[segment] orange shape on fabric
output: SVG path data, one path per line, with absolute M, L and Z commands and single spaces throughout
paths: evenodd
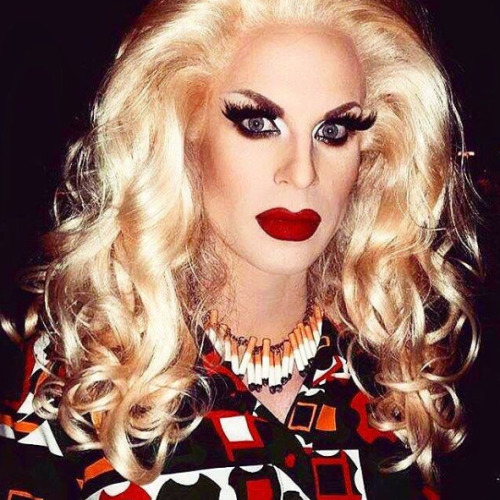
M 106 458 L 102 458 L 91 465 L 86 468 L 84 472 L 84 483 L 95 477 L 105 473 L 106 472 L 114 470 L 112 465 L 110 463 Z
M 337 429 L 336 424 L 336 408 L 324 404 L 321 408 L 319 416 L 316 425 L 316 429 L 322 431 L 334 431 Z
M 27 499 L 36 500 L 44 500 L 31 494 L 27 492 L 16 490 L 10 490 L 9 493 L 9 497 L 8 495 L 7 500 L 12 500 L 18 497 L 27 498 Z
M 313 403 L 298 402 L 294 408 L 289 422 L 288 427 L 291 430 L 297 430 L 301 431 L 310 432 L 313 422 L 315 416 L 317 411 L 317 404 Z M 296 423 L 298 412 L 303 412 L 305 408 L 311 408 L 309 417 L 308 422 L 302 421 Z
M 4 424 L 10 427 L 14 430 L 18 432 L 25 433 L 27 434 L 32 432 L 38 428 L 40 424 L 31 422 L 23 421 L 17 421 L 13 419 L 10 415 L 4 414 L 0 414 L 0 423 Z

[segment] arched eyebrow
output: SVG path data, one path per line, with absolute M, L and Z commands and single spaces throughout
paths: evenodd
M 282 118 L 285 116 L 285 112 L 283 108 L 265 96 L 255 91 L 248 89 L 239 89 L 229 92 L 232 93 L 238 93 L 243 95 L 257 103 L 259 105 L 267 108 L 277 117 Z M 322 120 L 325 121 L 340 116 L 354 108 L 359 108 L 360 112 L 362 110 L 361 106 L 358 102 L 352 101 L 343 104 L 325 113 Z
M 361 105 L 353 100 L 352 102 L 348 102 L 337 107 L 329 111 L 324 115 L 323 120 L 325 121 L 336 118 L 346 113 L 354 108 L 359 108 L 360 113 L 362 110 Z
M 275 115 L 279 118 L 284 118 L 285 112 L 283 108 L 266 97 L 259 93 L 248 89 L 238 89 L 229 93 L 238 93 L 243 95 L 247 97 L 255 102 L 259 105 L 265 107 L 271 111 Z

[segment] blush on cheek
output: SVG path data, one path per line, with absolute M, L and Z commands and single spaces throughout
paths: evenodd
M 345 185 L 345 190 L 350 192 L 354 186 L 357 180 L 361 161 L 361 156 L 358 148 L 354 153 L 353 158 L 352 156 L 346 164 L 343 178 Z
M 221 196 L 228 191 L 227 180 L 223 173 L 223 168 L 221 168 L 221 161 L 216 162 L 211 159 L 211 157 L 208 157 L 204 164 L 202 178 L 202 185 L 203 197 Z

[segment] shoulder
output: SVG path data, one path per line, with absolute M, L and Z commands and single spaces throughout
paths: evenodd
M 16 497 L 61 499 L 78 498 L 80 489 L 73 465 L 63 455 L 63 451 L 69 443 L 69 438 L 64 434 L 55 420 L 51 421 L 37 415 L 33 404 L 34 396 L 38 388 L 48 376 L 48 360 L 47 353 L 50 349 L 49 335 L 39 334 L 31 338 L 16 350 L 9 350 L 10 358 L 8 363 L 9 379 L 2 391 L 0 399 L 0 454 L 2 458 L 2 467 L 0 467 L 0 498 Z
M 16 441 L 20 443 L 45 447 L 51 453 L 58 456 L 62 456 L 62 451 L 54 435 L 53 428 L 47 420 L 37 415 L 33 403 L 35 393 L 42 383 L 48 376 L 48 368 L 49 364 L 47 354 L 50 348 L 50 340 L 48 334 L 42 333 L 33 336 L 18 348 L 18 352 L 12 354 L 12 362 L 8 364 L 11 376 L 2 393 L 0 401 L 0 437 Z

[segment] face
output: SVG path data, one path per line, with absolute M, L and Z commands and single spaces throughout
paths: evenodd
M 340 34 L 278 29 L 254 34 L 243 41 L 233 60 L 215 84 L 215 90 L 209 104 L 202 165 L 204 209 L 225 254 L 267 273 L 278 274 L 293 274 L 306 271 L 326 247 L 334 235 L 344 215 L 352 188 L 356 182 L 360 161 L 360 130 L 371 125 L 362 112 L 364 93 L 364 77 L 358 58 L 349 39 Z

